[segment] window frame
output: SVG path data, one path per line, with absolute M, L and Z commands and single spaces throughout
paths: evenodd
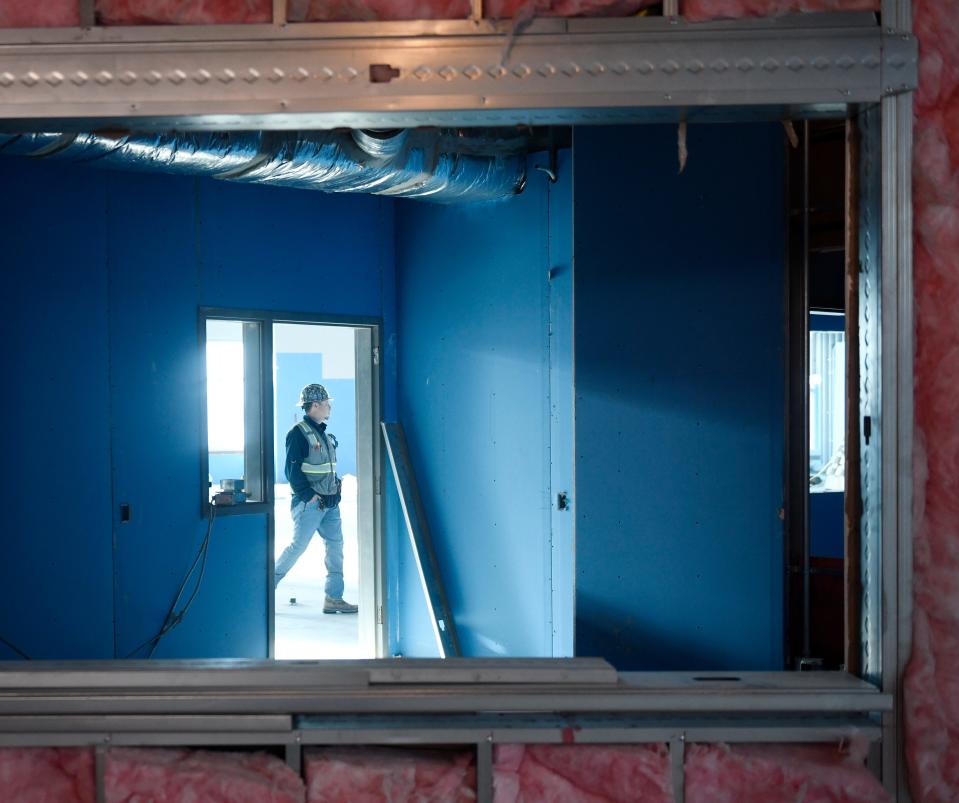
M 202 373 L 201 389 L 200 448 L 200 516 L 207 519 L 212 513 L 209 492 L 209 452 L 207 372 L 206 360 L 207 348 L 207 322 L 211 320 L 233 321 L 257 324 L 259 331 L 257 346 L 259 354 L 249 355 L 244 335 L 244 375 L 247 376 L 250 368 L 256 368 L 256 382 L 252 393 L 249 385 L 245 383 L 244 398 L 244 476 L 251 471 L 247 461 L 251 455 L 255 457 L 257 481 L 262 487 L 261 499 L 237 505 L 216 506 L 216 516 L 266 514 L 274 503 L 273 484 L 274 480 L 272 439 L 265 438 L 264 433 L 272 430 L 273 408 L 272 397 L 263 381 L 271 375 L 271 364 L 265 357 L 272 359 L 272 331 L 265 318 L 247 310 L 228 310 L 217 308 L 199 307 L 198 312 L 198 348 Z M 251 395 L 257 395 L 256 410 L 252 412 L 248 403 Z M 249 436 L 252 427 L 258 435 L 252 445 Z

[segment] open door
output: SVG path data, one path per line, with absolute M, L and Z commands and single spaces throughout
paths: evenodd
M 374 377 L 374 331 L 369 327 L 292 322 L 273 323 L 273 352 L 275 431 L 274 537 L 273 542 L 274 570 L 281 566 L 285 571 L 276 586 L 274 600 L 274 656 L 278 659 L 377 658 L 377 597 L 375 532 Z M 304 419 L 304 411 L 298 402 L 303 387 L 319 383 L 329 395 L 330 414 L 323 433 L 333 437 L 336 460 L 331 470 L 340 478 L 340 501 L 318 514 L 317 527 L 295 528 L 295 514 L 300 503 L 290 485 L 287 468 L 288 439 L 300 440 L 298 426 Z M 329 577 L 342 591 L 342 599 L 358 606 L 358 613 L 331 613 L 326 603 Z M 307 544 L 302 552 L 290 547 L 295 541 Z

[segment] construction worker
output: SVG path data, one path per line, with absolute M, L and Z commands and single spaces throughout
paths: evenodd
M 323 613 L 357 614 L 358 607 L 343 600 L 343 540 L 341 518 L 339 507 L 341 482 L 336 473 L 336 438 L 327 432 L 327 421 L 331 414 L 331 398 L 322 384 L 309 384 L 302 389 L 298 405 L 304 410 L 304 417 L 287 433 L 285 473 L 292 492 L 291 506 L 294 529 L 292 541 L 275 563 L 275 588 L 307 548 L 314 534 L 318 532 L 325 542 L 325 563 L 327 572 Z

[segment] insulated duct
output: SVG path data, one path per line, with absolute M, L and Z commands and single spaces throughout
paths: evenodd
M 527 136 L 482 130 L 415 129 L 382 131 L 255 132 L 176 132 L 145 134 L 86 133 L 82 134 L 37 133 L 0 135 L 0 154 L 40 158 L 110 168 L 205 176 L 234 181 L 336 192 L 355 192 L 429 200 L 440 203 L 482 202 L 504 199 L 521 192 L 525 184 L 526 158 L 529 142 Z

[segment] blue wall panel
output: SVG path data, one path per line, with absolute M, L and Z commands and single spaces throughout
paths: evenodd
M 553 656 L 565 657 L 574 655 L 575 575 L 574 523 L 576 506 L 574 476 L 574 398 L 573 363 L 574 347 L 572 198 L 572 153 L 564 149 L 558 156 L 558 182 L 550 191 L 548 259 L 550 268 L 549 299 L 550 420 L 551 542 L 552 622 Z M 559 493 L 567 494 L 568 506 L 561 510 L 556 500 Z
M 199 593 L 182 625 L 170 633 L 161 643 L 155 654 L 156 658 L 238 658 L 265 657 L 265 638 L 263 632 L 267 614 L 267 595 L 264 579 L 268 569 L 267 554 L 264 548 L 267 519 L 265 514 L 237 516 L 224 516 L 214 521 L 207 566 Z M 176 577 L 177 586 L 181 578 Z
M 621 669 L 782 669 L 782 526 L 777 514 L 783 502 L 783 139 L 780 125 L 714 125 L 689 128 L 689 163 L 681 176 L 676 169 L 676 127 L 582 128 L 575 131 L 576 533 L 576 653 L 605 656 Z
M 0 216 L 3 246 L 3 348 L 0 352 L 4 386 L 0 407 L 6 425 L 0 475 L 5 492 L 0 569 L 0 635 L 34 658 L 105 658 L 113 655 L 112 548 L 109 447 L 108 341 L 104 219 L 106 196 L 102 175 L 91 181 L 76 181 L 77 171 L 45 165 L 34 168 L 9 162 L 0 166 Z M 0 643 L 0 659 L 16 655 Z
M 811 556 L 818 557 L 844 558 L 844 492 L 818 492 L 809 494 L 809 527 Z
M 381 238 L 388 233 L 387 220 L 393 216 L 391 200 L 356 194 L 329 195 L 324 193 L 204 180 L 198 183 L 197 258 L 202 268 L 201 303 L 210 306 L 249 307 L 295 313 L 304 312 L 381 317 L 382 309 L 381 295 L 383 258 Z
M 8 421 L 17 421 L 12 457 L 4 462 L 5 477 L 16 471 L 12 509 L 3 535 L 6 561 L 0 633 L 41 658 L 107 657 L 124 655 L 155 632 L 206 530 L 199 513 L 203 367 L 196 334 L 199 305 L 364 316 L 382 315 L 386 249 L 392 249 L 392 205 L 385 200 L 216 183 L 212 181 L 99 171 L 9 160 L 0 163 L 4 186 L 19 188 L 6 194 L 5 260 L 15 293 L 8 299 L 24 311 L 8 336 L 7 377 L 22 378 L 3 399 Z M 265 657 L 267 648 L 267 519 L 263 514 L 223 517 L 216 522 L 203 586 L 187 619 L 159 646 L 157 657 Z M 42 479 L 50 459 L 66 447 L 82 468 L 53 487 Z M 67 437 L 49 418 L 62 386 L 70 389 Z M 121 524 L 115 520 L 121 502 L 132 506 L 132 521 Z M 62 498 L 63 516 L 49 517 Z M 22 481 L 24 468 L 36 481 Z
M 165 613 L 203 535 L 204 523 L 199 516 L 198 470 L 204 363 L 198 359 L 197 302 L 200 274 L 192 238 L 195 219 L 194 180 L 161 176 L 112 173 L 109 177 L 109 237 L 111 357 L 111 420 L 115 502 L 131 505 L 131 522 L 116 525 L 116 612 L 118 657 L 123 657 L 160 628 Z M 180 627 L 189 634 L 198 623 L 199 606 Z M 164 640 L 156 654 L 165 657 L 172 642 Z M 143 214 L 142 204 L 149 198 L 150 214 Z
M 550 655 L 552 649 L 550 585 L 548 282 L 548 194 L 544 175 L 536 172 L 523 195 L 500 204 L 470 208 L 439 207 L 410 202 L 397 205 L 399 420 L 403 423 L 463 650 L 466 655 Z M 436 651 L 406 544 L 401 548 L 399 650 L 408 655 L 430 655 Z

